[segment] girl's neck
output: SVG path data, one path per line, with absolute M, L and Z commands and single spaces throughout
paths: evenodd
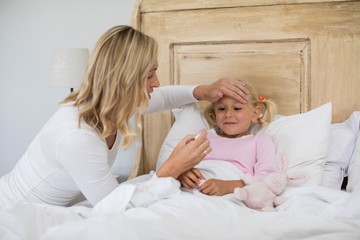
M 216 132 L 219 136 L 229 138 L 237 138 L 245 136 L 250 134 L 250 130 L 247 131 L 242 133 L 232 135 L 228 135 L 225 133 L 220 129 L 216 129 Z

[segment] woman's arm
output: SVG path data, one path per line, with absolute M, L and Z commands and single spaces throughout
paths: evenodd
M 235 79 L 227 78 L 222 78 L 208 85 L 201 85 L 197 86 L 194 90 L 194 95 L 196 99 L 201 100 L 206 100 L 210 102 L 216 102 L 225 95 L 233 98 L 241 102 L 245 103 L 248 99 L 249 92 L 242 82 Z
M 90 133 L 79 130 L 71 133 L 62 138 L 59 142 L 59 146 L 57 150 L 57 159 L 76 184 L 79 189 L 91 204 L 94 205 L 104 198 L 118 186 L 118 182 L 113 174 L 109 165 L 107 145 L 99 138 Z
M 191 135 L 184 137 L 178 144 L 173 151 L 169 157 L 160 167 L 155 174 L 159 177 L 172 177 L 176 179 L 183 173 L 191 169 L 201 161 L 205 157 L 207 153 L 211 152 L 210 142 L 207 139 L 207 133 L 204 129 L 199 136 L 195 140 L 195 136 Z
M 208 85 L 177 85 L 167 86 L 156 88 L 152 94 L 150 100 L 149 105 L 145 111 L 145 113 L 150 113 L 160 111 L 167 109 L 177 108 L 184 105 L 200 100 L 204 100 L 214 102 L 218 100 L 225 95 L 230 96 L 240 101 L 245 102 L 248 100 L 248 91 L 240 81 L 228 78 L 223 78 Z
M 171 86 L 166 86 L 153 89 L 155 90 L 151 94 L 151 98 L 148 106 L 144 113 L 149 113 L 156 112 L 168 109 L 177 108 L 184 105 L 198 101 L 193 95 L 193 91 L 196 86 L 190 85 L 173 85 Z

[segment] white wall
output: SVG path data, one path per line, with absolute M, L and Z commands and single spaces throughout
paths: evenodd
M 69 93 L 69 89 L 60 89 L 49 87 L 48 82 L 50 75 L 53 49 L 58 48 L 86 47 L 91 51 L 98 38 L 110 27 L 121 24 L 130 24 L 131 15 L 136 0 L 33 0 L 29 1 L 23 0 L 0 0 L 0 7 L 0 177 L 11 170 L 42 126 L 57 108 L 59 102 Z M 117 163 L 117 167 L 126 164 L 122 172 L 128 172 L 132 162 Z

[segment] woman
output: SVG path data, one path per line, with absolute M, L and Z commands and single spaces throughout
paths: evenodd
M 115 26 L 107 31 L 98 41 L 90 59 L 86 80 L 79 90 L 69 95 L 62 103 L 59 108 L 37 135 L 13 170 L 0 179 L 0 207 L 19 202 L 37 202 L 55 205 L 66 206 L 82 192 L 93 206 L 116 188 L 118 184 L 110 169 L 115 159 L 119 144 L 125 148 L 131 145 L 135 136 L 141 132 L 140 116 L 145 112 L 151 112 L 175 107 L 199 100 L 216 101 L 224 95 L 230 95 L 243 101 L 246 97 L 246 89 L 235 80 L 227 79 L 222 79 L 209 85 L 168 87 L 156 89 L 160 85 L 156 74 L 157 66 L 157 45 L 154 39 L 128 26 Z M 211 150 L 204 131 L 195 141 L 194 136 L 187 136 L 181 141 L 167 161 L 156 173 L 158 177 L 172 177 L 176 178 L 183 172 L 190 169 L 200 161 Z M 135 114 L 137 126 L 134 132 L 128 119 Z

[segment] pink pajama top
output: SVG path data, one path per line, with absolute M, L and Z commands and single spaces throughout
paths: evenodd
M 255 135 L 251 134 L 236 138 L 232 138 L 222 137 L 217 134 L 214 129 L 210 129 L 207 137 L 210 142 L 212 150 L 203 160 L 220 160 L 232 163 L 234 165 L 239 168 L 245 173 L 249 173 L 255 176 L 261 177 L 277 170 L 276 151 L 276 147 L 270 136 L 263 134 L 259 134 Z

